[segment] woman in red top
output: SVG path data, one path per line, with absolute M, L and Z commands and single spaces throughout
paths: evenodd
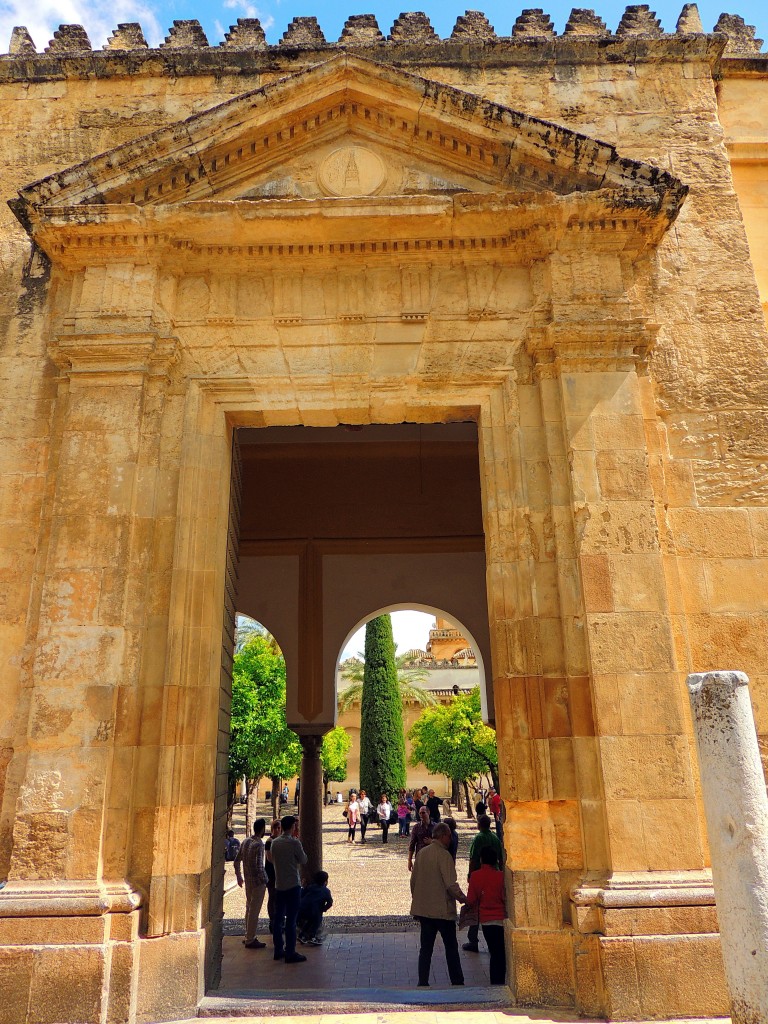
M 492 847 L 484 847 L 480 854 L 481 866 L 470 875 L 467 896 L 467 905 L 478 907 L 479 920 L 490 954 L 490 984 L 504 984 L 506 975 L 506 960 L 504 944 L 504 929 L 503 922 L 506 915 L 504 877 L 504 872 L 497 868 L 497 853 Z

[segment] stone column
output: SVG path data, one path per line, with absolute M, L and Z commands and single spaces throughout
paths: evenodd
M 687 680 L 693 716 L 725 969 L 731 1000 L 731 1013 L 734 1024 L 766 1024 L 768 1020 L 768 801 L 746 674 L 728 671 L 688 675 Z
M 303 751 L 300 777 L 301 781 L 299 799 L 300 838 L 308 857 L 306 872 L 310 876 L 322 868 L 322 767 L 320 756 L 322 735 L 302 735 L 300 739 Z

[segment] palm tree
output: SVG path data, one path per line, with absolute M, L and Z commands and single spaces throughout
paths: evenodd
M 268 631 L 262 624 L 251 618 L 245 615 L 237 614 L 236 618 L 235 641 L 235 646 L 234 653 L 239 653 L 250 639 L 255 636 L 271 637 Z
M 422 707 L 434 705 L 438 702 L 434 695 L 428 690 L 418 684 L 428 679 L 428 674 L 425 668 L 407 668 L 406 664 L 410 652 L 405 652 L 395 657 L 399 690 L 403 704 L 415 703 Z M 341 665 L 342 678 L 351 684 L 338 696 L 338 708 L 342 713 L 361 700 L 362 696 L 364 669 L 364 658 L 361 652 L 357 657 L 350 658 Z

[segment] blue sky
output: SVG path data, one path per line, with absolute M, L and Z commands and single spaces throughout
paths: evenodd
M 117 22 L 140 21 L 151 46 L 161 41 L 174 19 L 198 18 L 212 45 L 219 44 L 226 29 L 240 17 L 260 17 L 270 43 L 277 43 L 294 15 L 316 15 L 328 40 L 336 41 L 349 14 L 374 13 L 384 34 L 388 33 L 394 20 L 402 10 L 425 10 L 439 35 L 448 37 L 458 15 L 464 13 L 465 7 L 460 3 L 449 5 L 428 0 L 366 0 L 364 4 L 334 3 L 324 0 L 211 0 L 205 3 L 195 0 L 113 0 L 108 5 L 101 0 L 0 0 L 0 52 L 6 52 L 11 29 L 16 24 L 27 24 L 39 51 L 43 49 L 58 24 L 76 22 L 84 25 L 95 47 L 100 47 Z M 768 5 L 765 0 L 701 0 L 699 7 L 705 29 L 710 31 L 723 9 L 742 15 L 748 23 L 758 26 L 757 36 L 768 39 Z M 531 0 L 517 7 L 495 0 L 475 6 L 484 11 L 500 35 L 508 35 L 518 14 Z M 551 15 L 558 33 L 563 31 L 571 6 L 587 4 L 590 0 L 570 2 L 535 0 Z M 682 5 L 678 0 L 663 0 L 650 6 L 658 13 L 665 31 L 673 31 Z M 595 9 L 614 32 L 626 4 L 610 0 L 600 0 Z

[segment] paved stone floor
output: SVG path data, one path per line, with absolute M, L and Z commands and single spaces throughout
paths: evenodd
M 381 933 L 329 934 L 322 946 L 300 946 L 298 950 L 307 956 L 307 962 L 302 964 L 288 964 L 273 959 L 271 945 L 262 950 L 246 950 L 238 937 L 225 937 L 222 979 L 219 991 L 241 991 L 256 989 L 262 992 L 276 992 L 285 989 L 388 989 L 415 988 L 417 984 L 418 931 L 402 933 L 391 932 Z M 488 970 L 489 958 L 487 953 L 474 954 L 461 951 L 466 986 L 489 986 Z M 430 986 L 441 989 L 452 989 L 447 972 L 442 942 L 438 937 L 433 958 Z
M 519 1010 L 514 1008 L 491 1010 L 476 1010 L 470 1008 L 457 1010 L 412 1010 L 341 1013 L 337 1012 L 280 1016 L 280 1024 L 589 1024 L 588 1018 L 580 1018 L 551 1011 Z M 251 1016 L 238 1015 L 238 1024 L 273 1024 L 275 1018 L 272 1013 Z M 730 1024 L 730 1018 L 698 1019 L 696 1024 Z M 207 1024 L 232 1024 L 232 1017 L 207 1017 Z M 657 1021 L 651 1022 L 634 1022 L 634 1024 L 690 1024 L 690 1021 Z M 194 1024 L 193 1020 L 176 1024 Z
M 470 1007 L 455 1010 L 407 1009 L 345 1013 L 336 1011 L 284 1016 L 279 1017 L 280 1024 L 585 1024 L 583 1018 L 537 1015 L 533 1012 L 510 1010 L 477 1010 Z M 236 1013 L 238 1024 L 272 1024 L 276 1020 L 272 1010 L 262 1014 L 250 1016 Z M 233 1017 L 206 1016 L 207 1024 L 232 1024 Z M 701 1021 L 696 1024 L 728 1024 L 728 1018 L 717 1021 Z M 657 1021 L 653 1024 L 672 1024 L 674 1023 Z

